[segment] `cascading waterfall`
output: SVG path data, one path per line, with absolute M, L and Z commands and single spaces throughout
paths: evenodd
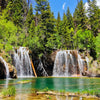
M 81 76 L 84 69 L 84 62 L 82 58 L 81 60 L 81 57 L 78 53 L 78 62 L 79 66 L 80 74 Z
M 55 59 L 53 72 L 53 76 L 60 76 L 58 75 L 63 76 L 68 76 L 69 72 L 68 74 L 68 66 L 69 62 L 67 58 L 68 54 L 67 55 L 66 51 L 59 51 L 59 53 L 58 51 Z
M 0 56 L 0 59 L 3 63 L 5 67 L 6 71 L 6 78 L 9 78 L 9 70 L 8 65 L 4 59 Z
M 43 64 L 40 59 L 40 62 L 39 62 L 37 70 L 40 70 L 42 75 L 44 76 L 48 76 L 47 72 L 46 71 L 43 66 Z
M 14 64 L 17 70 L 17 73 L 18 77 L 29 77 L 33 76 L 33 73 L 30 59 L 29 54 L 29 50 L 28 49 L 24 47 L 21 47 L 18 49 L 17 50 L 14 54 Z
M 72 50 L 65 50 L 63 51 L 59 51 L 57 52 L 54 64 L 53 72 L 53 76 L 65 76 L 66 77 L 68 76 L 79 75 L 77 74 L 82 75 L 83 71 L 84 71 L 84 67 L 85 63 L 84 61 L 78 53 L 78 51 Z

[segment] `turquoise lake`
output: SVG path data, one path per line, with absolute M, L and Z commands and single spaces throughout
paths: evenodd
M 30 92 L 32 88 L 33 89 L 39 89 L 39 90 L 47 88 L 50 90 L 58 90 L 56 91 L 65 90 L 67 92 L 77 92 L 83 90 L 96 89 L 100 89 L 100 79 L 98 78 L 76 78 L 78 77 L 74 78 L 73 77 L 71 78 L 55 78 L 49 77 L 51 78 L 22 78 L 14 79 L 4 80 L 0 80 L 0 91 L 5 88 L 9 87 L 10 86 L 14 86 L 16 89 L 17 90 L 24 92 Z M 23 83 L 18 84 L 19 82 L 24 81 L 28 81 L 29 79 L 29 82 L 27 83 L 21 84 Z

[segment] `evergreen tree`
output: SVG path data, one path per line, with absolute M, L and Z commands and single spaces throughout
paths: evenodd
M 86 15 L 84 5 L 82 0 L 79 1 L 81 2 L 78 2 L 78 4 L 75 10 L 74 14 L 74 18 L 75 26 L 78 27 L 79 26 L 83 28 L 81 29 L 86 29 L 87 18 Z
M 61 38 L 62 36 L 62 41 L 61 41 L 63 45 L 63 47 L 61 48 L 68 49 L 70 45 L 70 37 L 69 28 L 67 24 L 68 22 L 67 18 L 65 13 L 64 12 L 62 23 L 62 32 L 61 36 L 62 34 Z
M 36 0 L 37 6 L 36 7 L 36 11 L 37 11 L 39 15 L 38 16 L 40 15 L 39 23 L 38 23 L 40 28 L 39 31 L 40 29 L 40 34 L 42 34 L 42 39 L 41 37 L 42 41 L 41 39 L 44 48 L 46 51 L 51 50 L 49 49 L 54 46 L 51 46 L 55 44 L 54 43 L 50 41 L 52 40 L 53 41 L 54 40 L 53 36 L 54 38 L 55 29 L 54 25 L 55 27 L 55 20 L 52 12 L 51 12 L 49 4 L 47 0 Z
M 89 0 L 88 1 L 89 6 L 88 11 L 88 15 L 91 29 L 93 32 L 94 36 L 97 36 L 98 34 L 98 29 L 100 29 L 100 24 L 99 26 L 100 18 L 100 13 L 99 9 L 96 4 L 96 0 L 91 1 Z
M 67 22 L 70 30 L 71 27 L 72 28 L 74 28 L 74 24 L 72 16 L 70 12 L 69 7 L 67 9 L 67 14 L 66 14 L 68 22 Z
M 59 30 L 61 20 L 59 11 L 58 13 L 57 20 L 56 22 L 57 30 Z
M 32 30 L 32 25 L 33 25 L 33 27 L 35 27 L 35 25 L 34 24 L 35 22 L 34 22 L 34 16 L 33 16 L 33 7 L 32 7 L 32 4 L 30 4 L 30 8 L 28 12 L 27 17 L 26 17 L 26 27 L 27 27 L 27 32 L 29 32 L 30 28 L 31 27 Z M 32 24 L 31 24 L 32 23 Z
M 27 11 L 27 5 L 25 1 L 23 0 L 8 0 L 8 4 L 5 10 L 4 9 L 4 13 L 3 13 L 5 17 L 5 19 L 13 21 L 15 25 L 22 27 L 24 23 L 24 20 L 25 14 Z M 26 7 L 25 8 L 25 6 L 26 6 Z

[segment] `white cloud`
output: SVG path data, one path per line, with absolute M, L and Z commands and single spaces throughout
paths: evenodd
M 97 7 L 98 5 L 100 9 L 100 0 L 96 0 L 97 2 Z
M 88 2 L 86 2 L 84 6 L 86 10 L 87 10 L 89 6 L 88 7 Z
M 97 3 L 96 4 L 100 9 L 100 0 L 96 0 Z M 86 2 L 85 5 L 86 10 L 87 10 L 89 6 L 88 7 L 88 2 Z
M 62 7 L 63 11 L 65 8 L 66 2 L 65 4 L 65 1 Z

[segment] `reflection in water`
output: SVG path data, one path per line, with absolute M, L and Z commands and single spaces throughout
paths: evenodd
M 19 90 L 17 92 L 19 91 L 20 94 L 22 91 L 22 84 L 19 84 Z M 16 98 L 15 96 L 15 100 L 21 100 L 22 95 L 21 97 L 19 94 Z
M 7 88 L 8 86 L 8 82 L 10 85 L 11 86 L 15 86 L 15 87 L 19 92 L 19 89 L 22 93 L 21 89 L 24 90 L 29 90 L 25 92 L 30 92 L 30 89 L 35 89 L 33 88 L 38 89 L 43 89 L 48 87 L 49 90 L 58 90 L 56 91 L 64 90 L 68 92 L 76 92 L 80 90 L 81 92 L 81 90 L 92 89 L 100 89 L 100 79 L 93 79 L 85 78 L 87 79 L 83 78 L 23 78 L 25 79 L 19 78 L 21 79 L 17 79 L 11 80 L 13 79 L 4 80 L 0 80 L 0 88 Z M 19 81 L 27 81 L 25 80 L 30 80 L 30 82 L 25 84 L 18 84 Z
M 5 84 L 5 88 L 8 88 L 9 79 L 7 78 L 5 82 L 6 86 Z

